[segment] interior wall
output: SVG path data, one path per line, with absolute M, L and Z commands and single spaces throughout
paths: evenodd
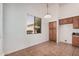
M 60 30 L 59 34 L 61 34 L 59 36 L 60 42 L 69 43 L 67 44 L 72 44 L 72 37 L 73 25 L 71 24 L 68 24 L 64 25 L 60 25 L 59 30 Z
M 3 55 L 3 4 L 0 3 L 0 55 Z
M 28 13 L 34 16 L 37 16 L 42 18 L 42 24 L 41 24 L 41 33 L 38 34 L 30 34 L 30 35 L 27 35 L 27 40 L 29 44 L 29 46 L 35 45 L 35 44 L 42 43 L 42 42 L 48 41 L 48 35 L 50 35 L 48 34 L 48 20 L 44 19 L 43 17 L 44 17 L 45 13 L 46 13 L 46 8 L 45 9 L 46 5 L 45 4 L 27 4 L 27 7 L 26 10 L 27 10 L 26 13 Z M 40 7 L 38 8 L 38 7 Z M 40 11 L 38 12 L 38 11 Z M 26 23 L 26 24 L 28 24 Z M 29 40 L 29 41 L 28 40 Z
M 60 4 L 60 15 L 59 15 L 59 19 L 62 19 L 62 18 L 68 18 L 68 17 L 79 16 L 79 3 L 65 3 L 65 4 Z M 73 32 L 76 32 L 79 33 L 79 29 L 73 29 L 73 26 L 72 25 L 70 26 L 69 24 L 67 27 L 66 25 L 63 25 L 63 27 L 66 27 L 66 28 L 72 28 L 72 30 L 71 29 L 69 30 L 69 33 L 73 33 Z M 60 25 L 59 28 L 61 28 L 61 30 L 59 30 L 59 34 L 61 38 L 63 38 L 64 37 L 65 39 L 64 39 L 65 40 L 66 38 L 65 38 L 65 35 L 62 34 L 62 32 L 60 31 L 63 30 L 63 28 Z M 67 38 L 70 38 L 71 37 L 72 38 L 72 35 L 70 35 Z M 63 39 L 59 39 L 59 41 L 62 41 L 63 42 Z M 71 40 L 67 41 L 70 42 Z M 66 32 L 64 31 L 64 33 Z M 65 28 L 64 29 L 65 29 Z M 61 32 L 61 33 L 60 32 Z
M 38 34 L 33 34 L 27 35 L 25 31 L 27 23 L 26 20 L 27 22 L 27 15 L 28 13 L 32 15 L 40 17 L 44 16 L 44 15 L 43 11 L 44 13 L 46 9 L 43 7 L 46 5 L 42 4 L 43 5 L 37 4 L 4 4 L 3 8 L 4 8 L 3 12 L 4 10 L 4 25 L 3 26 L 4 30 L 4 34 L 3 32 L 4 36 L 4 50 L 5 54 L 7 54 L 18 50 L 32 46 L 36 44 L 41 43 L 47 41 L 48 41 L 48 22 L 44 19 L 42 19 L 42 33 Z
M 4 14 L 3 12 L 4 19 L 3 17 L 4 22 L 3 20 L 4 25 L 3 23 L 4 34 L 3 32 L 4 36 L 4 53 L 8 53 L 21 49 L 26 47 L 25 44 L 26 43 L 25 36 L 26 36 L 24 30 L 25 30 L 25 26 L 26 20 L 24 10 L 22 6 L 17 4 L 5 4 L 3 5 L 4 11 L 3 9 Z
M 77 15 L 79 15 L 79 4 L 63 4 L 65 5 L 61 4 L 63 5 L 55 4 L 49 4 L 49 12 L 52 16 L 54 18 L 50 19 L 45 19 L 43 18 L 46 13 L 46 4 L 26 4 L 22 3 L 24 4 L 4 4 L 3 8 L 5 9 L 3 9 L 4 13 L 3 12 L 4 17 L 3 20 L 4 24 L 3 26 L 4 30 L 3 35 L 4 33 L 4 49 L 5 53 L 9 53 L 12 52 L 25 48 L 32 46 L 36 44 L 41 43 L 47 41 L 48 41 L 49 37 L 49 33 L 48 35 L 49 31 L 48 26 L 48 22 L 57 21 L 57 25 L 58 23 L 59 25 L 58 19 L 63 18 L 69 17 Z M 37 16 L 42 18 L 42 33 L 40 34 L 35 34 L 27 35 L 25 31 L 27 23 L 26 20 L 27 22 L 27 14 L 34 15 L 32 16 Z M 59 31 L 60 26 L 58 25 L 57 26 L 57 42 L 61 40 L 59 38 L 60 32 L 59 34 L 60 30 Z M 74 29 L 72 30 L 77 32 L 79 31 L 78 29 Z M 69 26 L 72 27 L 72 26 L 69 25 L 68 27 L 66 25 L 67 29 Z M 69 31 L 71 31 L 70 29 Z M 18 45 L 17 43 L 18 41 Z M 71 38 L 71 35 L 70 36 Z
M 49 19 L 48 22 L 58 21 L 57 22 L 57 30 L 56 28 L 57 32 L 57 44 L 59 41 L 59 33 L 58 35 L 59 31 L 59 23 L 58 18 L 59 20 L 59 14 L 60 16 L 59 12 L 60 8 L 59 10 L 59 4 L 55 3 L 55 4 L 50 3 L 49 6 L 48 10 L 50 14 L 51 16 L 52 14 L 52 19 Z
M 74 16 L 78 16 L 79 14 L 79 3 L 63 3 L 65 4 L 60 4 L 60 10 L 61 14 L 60 12 L 60 18 L 65 18 Z

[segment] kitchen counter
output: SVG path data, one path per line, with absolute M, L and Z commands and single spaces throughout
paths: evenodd
M 72 35 L 78 37 L 79 37 L 79 33 L 74 33 L 73 31 Z
M 79 37 L 79 35 L 72 35 L 75 37 Z

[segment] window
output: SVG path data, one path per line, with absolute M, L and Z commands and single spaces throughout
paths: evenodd
M 28 34 L 34 34 L 41 33 L 41 18 L 35 16 L 29 15 L 27 17 L 27 31 L 26 29 L 27 33 Z

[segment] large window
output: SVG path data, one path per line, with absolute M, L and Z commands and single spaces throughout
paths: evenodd
M 41 33 L 41 18 L 34 16 L 28 15 L 27 18 L 27 31 L 26 29 L 27 33 L 28 34 L 34 34 Z

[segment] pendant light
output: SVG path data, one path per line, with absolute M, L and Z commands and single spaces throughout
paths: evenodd
M 52 18 L 52 17 L 48 12 L 48 2 L 46 5 L 47 11 L 46 16 L 45 14 L 44 18 Z

